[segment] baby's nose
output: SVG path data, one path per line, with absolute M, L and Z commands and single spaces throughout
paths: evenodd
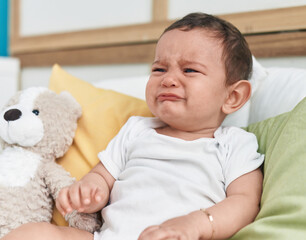
M 162 86 L 167 87 L 177 87 L 178 85 L 178 80 L 177 82 L 174 78 L 169 76 L 170 77 L 165 77 L 162 82 Z
M 11 109 L 7 111 L 3 114 L 5 115 L 3 116 L 6 121 L 14 121 L 20 118 L 22 114 L 22 112 L 18 109 Z

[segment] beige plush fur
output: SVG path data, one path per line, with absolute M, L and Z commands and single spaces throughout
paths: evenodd
M 81 107 L 70 94 L 66 93 L 57 94 L 45 88 L 30 88 L 16 94 L 9 102 L 0 115 L 0 135 L 3 140 L 2 152 L 0 154 L 0 238 L 13 229 L 25 223 L 32 222 L 50 222 L 55 200 L 61 188 L 71 184 L 74 180 L 62 167 L 55 162 L 55 159 L 64 155 L 72 143 L 77 124 L 77 120 L 81 115 Z M 68 217 L 69 225 L 93 232 L 101 226 L 96 214 L 79 214 L 75 212 Z

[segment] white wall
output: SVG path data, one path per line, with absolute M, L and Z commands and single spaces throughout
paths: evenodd
M 49 1 L 23 0 L 21 8 L 21 33 L 25 36 L 49 33 L 78 30 L 109 26 L 147 22 L 151 20 L 151 8 L 152 4 L 151 0 L 114 0 L 110 1 L 106 0 L 55 0 Z M 233 12 L 258 10 L 302 5 L 306 5 L 306 0 L 258 0 L 254 1 L 238 0 L 216 0 L 212 1 L 196 0 L 169 0 L 169 18 L 173 19 L 181 17 L 188 13 L 196 11 L 201 11 L 213 14 L 233 13 Z M 80 78 L 94 83 L 102 79 L 116 79 L 122 77 L 140 76 L 149 74 L 150 70 L 150 64 L 136 64 L 132 65 L 116 65 L 74 66 L 61 66 L 70 73 Z M 20 87 L 24 88 L 35 85 L 40 85 L 47 86 L 51 72 L 51 68 L 23 68 L 21 74 L 22 83 Z M 264 66 L 281 66 L 306 68 L 306 56 L 302 57 L 258 59 Z
M 49 0 L 45 1 L 33 0 L 21 0 L 21 27 L 20 32 L 22 36 L 30 36 L 42 34 L 81 30 L 122 25 L 128 25 L 138 23 L 145 23 L 151 21 L 152 14 L 151 7 L 151 0 L 134 0 L 130 1 L 122 0 L 85 0 Z
M 243 0 L 216 0 L 212 1 L 194 0 L 169 0 L 169 18 L 173 19 L 181 17 L 191 12 L 196 12 L 200 11 L 205 12 L 211 14 L 224 14 L 231 13 L 252 11 L 269 9 L 289 7 L 304 5 L 306 4 L 306 0 L 257 0 L 253 1 Z

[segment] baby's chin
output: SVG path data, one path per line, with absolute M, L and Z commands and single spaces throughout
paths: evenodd
M 173 129 L 175 129 L 186 132 L 192 130 L 192 128 L 186 124 L 186 120 L 184 120 L 178 117 L 168 117 L 162 116 L 164 117 L 157 117 L 168 126 Z

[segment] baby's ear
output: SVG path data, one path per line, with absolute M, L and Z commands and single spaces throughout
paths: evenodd
M 228 87 L 228 97 L 222 107 L 222 109 L 223 113 L 228 114 L 232 113 L 238 110 L 247 102 L 251 95 L 251 85 L 249 81 L 245 80 L 241 80 L 237 82 Z

